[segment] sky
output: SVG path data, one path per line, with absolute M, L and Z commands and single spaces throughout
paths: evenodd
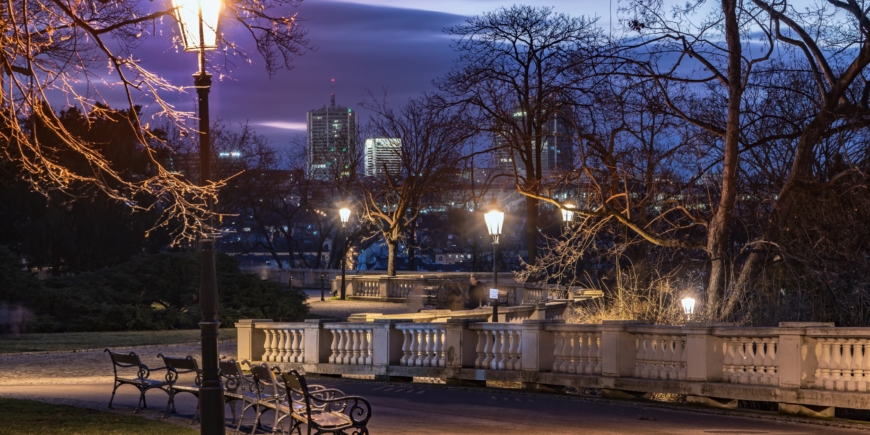
M 329 104 L 330 94 L 334 89 L 337 104 L 349 106 L 359 113 L 362 123 L 369 114 L 359 104 L 365 100 L 371 100 L 370 92 L 377 98 L 385 98 L 388 104 L 397 106 L 425 91 L 433 91 L 432 81 L 450 70 L 456 57 L 450 45 L 450 37 L 441 32 L 444 28 L 463 22 L 465 18 L 514 4 L 507 0 L 349 0 L 345 1 L 305 0 L 297 10 L 307 29 L 310 42 L 317 49 L 297 58 L 291 71 L 281 70 L 271 80 L 264 70 L 262 61 L 247 39 L 237 42 L 251 54 L 252 64 L 242 63 L 230 68 L 228 76 L 214 78 L 210 100 L 211 116 L 233 124 L 248 122 L 276 146 L 284 147 L 294 138 L 305 134 L 305 112 Z M 192 82 L 191 74 L 196 70 L 196 56 L 173 47 L 169 37 L 149 39 L 136 53 L 146 66 L 167 77 L 177 84 Z M 585 0 L 530 0 L 525 3 L 537 6 L 553 6 L 556 12 L 600 17 L 599 24 L 606 29 L 609 22 L 608 2 Z M 173 100 L 180 110 L 193 110 L 195 95 L 191 92 Z

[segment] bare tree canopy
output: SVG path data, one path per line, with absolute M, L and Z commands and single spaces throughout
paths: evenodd
M 95 186 L 113 198 L 136 208 L 140 206 L 130 198 L 139 193 L 148 193 L 161 200 L 153 206 L 162 208 L 163 217 L 158 225 L 180 224 L 176 239 L 189 238 L 208 227 L 206 200 L 215 196 L 221 180 L 201 187 L 171 172 L 155 156 L 155 150 L 163 146 L 163 138 L 152 133 L 147 122 L 143 122 L 134 102 L 147 101 L 153 117 L 175 124 L 184 131 L 192 114 L 176 110 L 166 96 L 186 91 L 186 86 L 176 84 L 145 68 L 135 52 L 146 38 L 157 37 L 165 30 L 177 33 L 174 10 L 168 0 L 158 2 L 107 0 L 9 0 L 0 11 L 0 23 L 3 27 L 0 46 L 0 144 L 3 160 L 15 166 L 34 188 L 43 191 L 54 189 L 66 190 L 73 184 L 80 183 Z M 223 21 L 232 20 L 232 33 L 218 32 L 222 68 L 247 56 L 240 46 L 224 38 L 234 32 L 246 32 L 254 39 L 257 51 L 264 60 L 266 72 L 271 75 L 281 68 L 291 68 L 293 59 L 308 48 L 305 30 L 298 25 L 295 15 L 286 15 L 287 10 L 298 5 L 300 0 L 236 0 L 223 3 Z M 127 102 L 129 116 L 120 122 L 133 132 L 138 146 L 152 160 L 152 173 L 144 179 L 130 179 L 117 171 L 110 160 L 92 143 L 68 131 L 60 121 L 55 110 L 71 104 L 92 117 L 100 117 L 106 110 L 100 104 L 106 95 L 120 93 Z M 37 124 L 53 132 L 60 143 L 48 147 L 35 132 Z M 86 160 L 88 170 L 74 170 L 65 161 L 68 156 Z

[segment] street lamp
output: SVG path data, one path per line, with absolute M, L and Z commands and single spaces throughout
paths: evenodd
M 489 234 L 492 236 L 493 244 L 493 287 L 497 292 L 498 286 L 498 255 L 499 237 L 502 232 L 502 228 L 504 217 L 504 212 L 499 210 L 495 202 L 491 207 L 490 211 L 485 214 L 485 220 Z M 498 300 L 497 293 L 493 303 L 493 313 L 492 322 L 498 322 Z
M 570 229 L 572 225 L 574 217 L 575 212 L 574 211 L 576 207 L 573 203 L 564 203 L 561 208 L 562 219 L 565 224 L 566 229 Z
M 681 301 L 684 312 L 686 314 L 687 320 L 690 320 L 694 312 L 695 303 L 695 299 L 690 297 L 684 297 Z
M 345 301 L 346 297 L 345 277 L 346 263 L 346 255 L 347 243 L 346 228 L 351 212 L 350 208 L 344 207 L 339 210 L 339 214 L 342 227 L 342 232 L 345 237 L 344 242 L 343 251 L 345 251 L 341 259 L 341 276 L 340 299 Z
M 216 435 L 225 433 L 224 393 L 219 371 L 218 334 L 220 323 L 217 319 L 218 301 L 215 262 L 215 240 L 204 232 L 200 235 L 201 269 L 200 307 L 203 319 L 199 324 L 201 331 L 202 363 L 202 378 L 199 395 L 201 414 L 201 434 Z M 173 5 L 179 25 L 184 51 L 198 51 L 199 69 L 193 76 L 198 98 L 200 148 L 199 152 L 200 168 L 200 186 L 206 186 L 211 178 L 211 145 L 210 141 L 208 96 L 211 84 L 211 75 L 205 71 L 205 51 L 217 49 L 217 30 L 221 6 L 220 0 L 173 0 Z M 207 206 L 210 212 L 213 208 L 213 204 L 210 200 Z

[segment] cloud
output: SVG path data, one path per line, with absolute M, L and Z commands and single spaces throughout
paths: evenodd
M 307 127 L 307 123 L 301 122 L 295 122 L 273 121 L 267 121 L 265 122 L 259 122 L 253 123 L 253 125 L 284 130 L 306 131 Z

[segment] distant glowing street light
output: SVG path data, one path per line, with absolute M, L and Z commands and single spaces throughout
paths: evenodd
M 571 228 L 573 221 L 575 213 L 576 205 L 570 203 L 566 203 L 562 205 L 561 210 L 562 218 L 566 228 Z
M 343 250 L 347 249 L 347 237 L 345 229 L 351 214 L 351 209 L 344 207 L 339 210 L 339 215 L 342 227 L 341 231 L 344 236 L 344 243 Z M 341 259 L 341 276 L 340 299 L 345 301 L 346 297 L 346 284 L 345 280 L 346 270 L 346 251 L 345 254 Z
M 499 238 L 502 232 L 502 228 L 504 219 L 504 212 L 498 209 L 497 203 L 493 203 L 489 211 L 484 215 L 488 233 L 492 236 L 493 244 L 493 288 L 498 290 L 498 254 Z M 498 298 L 496 297 L 493 302 L 493 313 L 492 322 L 498 322 Z
M 202 378 L 199 394 L 199 400 L 201 412 L 201 434 L 217 435 L 225 433 L 224 392 L 218 365 L 219 352 L 218 345 L 219 325 L 217 314 L 219 304 L 215 263 L 215 239 L 203 231 L 200 237 L 201 269 L 200 308 L 203 320 L 199 323 L 201 330 L 202 366 Z M 198 99 L 199 121 L 199 134 L 200 186 L 207 186 L 211 179 L 211 146 L 208 96 L 211 84 L 211 74 L 206 72 L 205 51 L 217 49 L 217 32 L 221 6 L 221 0 L 172 0 L 180 30 L 182 43 L 185 51 L 197 51 L 199 69 L 193 76 Z M 209 200 L 207 206 L 209 212 L 213 211 L 213 201 Z
M 695 304 L 695 299 L 690 297 L 684 297 L 681 301 L 684 312 L 686 315 L 687 319 L 691 319 L 694 312 Z

